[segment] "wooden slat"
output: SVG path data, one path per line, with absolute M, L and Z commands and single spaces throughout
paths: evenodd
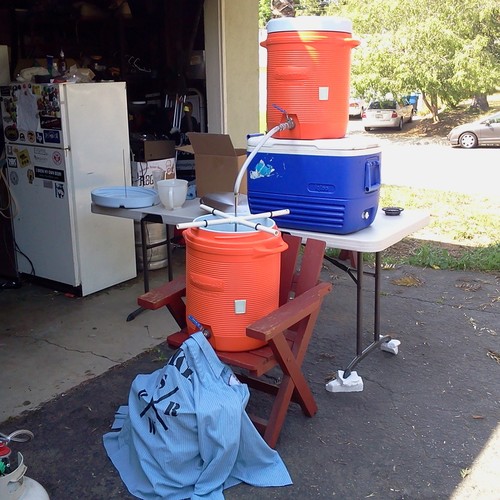
M 302 258 L 300 271 L 295 288 L 295 295 L 297 296 L 310 289 L 318 282 L 323 263 L 323 258 L 326 246 L 326 242 L 313 239 L 308 239 L 305 246 Z
M 282 236 L 283 240 L 287 243 L 288 247 L 286 251 L 281 254 L 280 283 L 279 304 L 280 306 L 284 304 L 289 300 L 290 292 L 292 289 L 292 285 L 299 253 L 301 246 L 301 238 L 299 237 L 284 233 Z
M 217 355 L 221 361 L 229 365 L 250 371 L 255 376 L 260 376 L 269 371 L 272 367 L 276 366 L 276 361 L 274 357 L 272 348 L 265 346 L 258 349 L 251 351 L 235 352 L 217 351 Z M 176 349 L 190 336 L 185 330 L 167 336 L 167 342 L 170 347 Z
M 172 281 L 165 284 L 139 296 L 137 300 L 138 304 L 145 309 L 156 310 L 167 305 L 171 301 L 174 299 L 179 299 L 184 296 L 186 292 L 185 277 L 183 276 L 179 276 Z
M 188 333 L 184 331 L 180 331 L 170 335 L 167 338 L 167 342 L 169 346 L 170 347 L 176 349 L 189 337 Z

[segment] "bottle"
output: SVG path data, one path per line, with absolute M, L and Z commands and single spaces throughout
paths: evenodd
M 61 75 L 63 75 L 65 74 L 67 69 L 66 64 L 65 55 L 63 50 L 61 48 L 59 60 L 59 65 L 58 69 Z

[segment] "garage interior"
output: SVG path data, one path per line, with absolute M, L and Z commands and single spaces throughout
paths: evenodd
M 222 0 L 154 0 L 66 2 L 51 0 L 0 0 L 0 50 L 0 67 L 8 75 L 2 75 L 3 85 L 14 80 L 21 68 L 47 65 L 47 55 L 52 55 L 56 63 L 62 49 L 69 68 L 74 62 L 80 67 L 89 67 L 96 75 L 96 80 L 112 79 L 126 82 L 129 117 L 130 137 L 168 138 L 173 120 L 172 112 L 178 96 L 186 96 L 193 104 L 193 116 L 199 123 L 201 132 L 229 134 L 235 147 L 245 148 L 247 134 L 259 131 L 259 112 L 258 5 L 252 0 L 229 2 Z M 12 279 L 13 270 L 6 256 L 5 244 L 0 246 L 0 279 Z M 0 217 L 0 235 L 3 241 L 12 242 L 10 224 Z M 194 162 L 188 158 L 186 176 L 195 175 L 188 170 Z M 0 182 L 0 190 L 6 188 Z

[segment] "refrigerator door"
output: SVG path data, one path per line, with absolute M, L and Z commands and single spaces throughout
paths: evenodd
M 51 147 L 65 147 L 64 140 L 61 132 L 62 126 L 62 114 L 60 98 L 61 85 L 55 84 L 14 83 L 0 88 L 1 100 L 1 110 L 4 132 L 7 142 L 15 144 L 37 145 Z
M 71 201 L 83 295 L 94 292 L 135 277 L 137 273 L 135 259 L 135 244 L 133 221 L 97 215 L 91 212 L 91 190 L 101 187 L 131 185 L 127 104 L 125 82 L 104 82 L 99 83 L 63 84 L 60 92 L 63 139 L 67 146 L 67 153 L 68 172 L 73 192 Z
M 14 233 L 17 250 L 18 271 L 24 273 L 74 286 L 79 285 L 74 230 L 70 214 L 71 191 L 69 187 L 64 155 L 61 150 L 26 145 L 6 144 L 7 153 L 8 175 L 10 188 L 16 201 L 13 216 Z

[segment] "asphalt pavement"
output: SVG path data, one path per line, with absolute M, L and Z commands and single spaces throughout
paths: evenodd
M 293 486 L 261 489 L 242 484 L 225 491 L 226 499 L 286 499 L 463 500 L 500 500 L 500 439 L 500 274 L 425 269 L 406 266 L 382 270 L 381 332 L 401 341 L 397 355 L 376 349 L 355 367 L 365 386 L 361 392 L 330 393 L 324 387 L 355 355 L 355 284 L 342 270 L 325 265 L 321 279 L 331 280 L 334 286 L 324 303 L 303 368 L 320 409 L 313 418 L 307 418 L 292 404 L 276 448 L 292 475 Z M 154 372 L 172 353 L 163 340 L 174 326 L 168 311 L 145 312 L 129 323 L 124 321 L 142 290 L 142 281 L 137 279 L 81 299 L 31 285 L 0 292 L 0 333 L 2 370 L 0 431 L 6 434 L 22 428 L 35 432 L 34 440 L 13 447 L 24 455 L 29 477 L 41 482 L 53 500 L 81 499 L 92 500 L 131 498 L 103 450 L 102 435 L 109 431 L 117 407 L 126 404 L 130 385 L 137 374 Z M 472 184 L 470 169 L 478 176 L 481 150 L 465 151 L 434 144 L 406 144 L 405 149 L 381 136 L 384 184 L 416 185 L 432 178 L 431 188 L 449 190 L 452 171 L 459 181 L 453 190 Z M 365 278 L 364 346 L 371 342 L 374 298 L 371 280 Z M 431 160 L 437 147 L 469 161 L 461 175 L 456 165 Z M 263 397 L 251 395 L 249 409 L 269 405 Z M 165 281 L 165 269 L 152 272 L 152 286 Z M 436 173 L 437 168 L 451 167 L 441 178 Z M 482 186 L 495 185 L 483 179 Z M 426 149 L 430 156 L 418 157 Z
M 376 349 L 354 368 L 365 383 L 362 392 L 330 393 L 324 387 L 355 355 L 355 284 L 346 273 L 328 264 L 322 272 L 322 279 L 333 281 L 333 291 L 326 297 L 303 368 L 318 404 L 318 413 L 312 418 L 305 417 L 296 405 L 291 405 L 277 447 L 291 475 L 294 485 L 281 488 L 256 488 L 244 484 L 225 490 L 225 499 L 303 499 L 446 500 L 499 500 L 498 471 L 500 467 L 500 345 L 498 328 L 500 316 L 500 277 L 493 274 L 424 269 L 405 266 L 382 271 L 381 331 L 401 341 L 397 355 Z M 81 499 L 92 500 L 131 498 L 102 447 L 102 435 L 109 431 L 116 408 L 126 403 L 131 383 L 137 374 L 153 372 L 173 353 L 162 341 L 158 346 L 126 361 L 116 362 L 113 367 L 42 404 L 38 408 L 1 423 L 0 428 L 5 434 L 21 428 L 35 432 L 34 440 L 14 447 L 24 455 L 28 470 L 27 475 L 42 484 L 53 500 Z M 71 324 L 71 314 L 80 319 L 83 311 L 92 321 L 82 325 L 79 336 L 98 335 L 103 329 L 116 332 L 125 342 L 130 326 L 125 327 L 123 314 L 102 314 L 115 308 L 122 310 L 140 293 L 141 282 L 135 282 L 73 302 L 47 294 L 39 294 L 39 309 L 56 329 Z M 373 313 L 373 279 L 365 279 L 364 343 L 371 342 Z M 150 333 L 158 312 L 147 311 L 136 318 L 134 327 Z M 248 408 L 265 408 L 269 401 L 253 394 Z M 34 388 L 44 363 L 41 359 L 37 366 L 28 367 Z M 17 291 L 17 300 L 30 304 L 29 287 Z M 27 346 L 32 351 L 43 339 L 31 339 Z M 69 350 L 67 355 L 81 356 L 83 345 L 77 352 Z M 91 349 L 97 354 L 97 344 L 91 340 Z M 15 329 L 3 334 L 16 335 Z

